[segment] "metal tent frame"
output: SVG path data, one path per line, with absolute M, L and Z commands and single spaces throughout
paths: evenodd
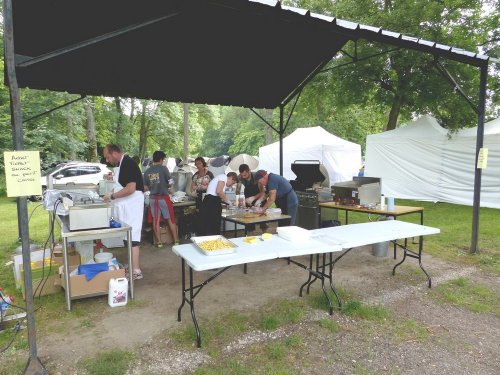
M 22 118 L 19 88 L 47 89 L 85 95 L 131 97 L 190 103 L 202 103 L 239 106 L 251 108 L 280 108 L 279 128 L 273 127 L 280 139 L 280 173 L 282 173 L 282 145 L 284 132 L 302 90 L 349 41 L 366 40 L 422 52 L 438 58 L 449 59 L 480 68 L 480 94 L 477 106 L 478 124 L 476 159 L 483 142 L 487 72 L 489 62 L 497 61 L 487 56 L 370 26 L 342 20 L 301 9 L 288 7 L 275 0 L 150 0 L 139 3 L 134 0 L 88 0 L 84 2 L 61 0 L 3 0 L 6 79 L 10 90 L 12 126 L 15 150 L 24 150 Z M 46 373 L 37 356 L 32 300 L 27 209 L 26 198 L 18 198 L 18 212 L 25 268 L 30 356 L 25 373 Z M 478 252 L 478 240 L 481 169 L 475 168 L 475 176 L 471 251 Z M 293 107 L 285 123 L 284 108 L 294 100 Z

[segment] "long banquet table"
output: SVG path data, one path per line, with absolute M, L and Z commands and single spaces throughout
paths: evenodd
M 333 277 L 333 268 L 340 259 L 354 248 L 384 241 L 394 241 L 403 251 L 403 260 L 394 266 L 393 271 L 409 257 L 417 258 L 421 268 L 428 278 L 430 287 L 430 277 L 421 265 L 423 246 L 423 239 L 419 243 L 419 248 L 418 252 L 408 249 L 406 240 L 402 245 L 396 240 L 439 233 L 440 229 L 398 221 L 384 221 L 356 224 L 312 230 L 310 239 L 304 242 L 291 242 L 273 234 L 271 239 L 251 244 L 245 242 L 243 237 L 230 239 L 237 246 L 234 253 L 223 255 L 207 256 L 193 244 L 177 245 L 173 247 L 173 252 L 181 257 L 181 287 L 182 297 L 181 304 L 178 310 L 178 321 L 181 321 L 181 315 L 182 309 L 187 302 L 190 307 L 192 319 L 196 330 L 197 345 L 201 348 L 201 335 L 196 317 L 194 300 L 202 288 L 232 266 L 281 258 L 288 259 L 292 263 L 308 271 L 308 280 L 300 286 L 300 296 L 305 285 L 309 291 L 310 285 L 318 278 L 321 282 L 322 290 L 329 305 L 329 313 L 333 314 L 333 305 L 325 287 L 327 279 L 341 309 L 342 302 L 334 286 Z M 216 273 L 198 285 L 194 285 L 193 276 L 193 271 L 203 271 L 212 269 L 219 269 Z M 290 258 L 309 254 L 309 264 L 303 264 Z M 189 276 L 187 281 L 186 264 L 189 270 Z M 340 253 L 334 260 L 333 253 Z M 312 258 L 316 258 L 315 267 Z

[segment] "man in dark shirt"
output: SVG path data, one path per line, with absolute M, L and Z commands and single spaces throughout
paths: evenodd
M 246 164 L 241 164 L 239 167 L 239 173 L 240 171 L 239 180 L 236 189 L 236 195 L 240 195 L 241 186 L 244 185 L 244 193 L 246 204 L 250 206 L 254 205 L 260 207 L 261 203 L 265 200 L 265 194 L 264 190 L 261 185 L 258 185 L 255 179 L 255 173 L 251 172 L 249 166 Z
M 113 179 L 115 183 L 112 193 L 104 196 L 103 201 L 108 202 L 113 201 L 113 208 L 114 216 L 120 221 L 132 227 L 132 259 L 133 267 L 131 267 L 134 279 L 142 279 L 143 277 L 140 265 L 140 245 L 144 207 L 144 197 L 143 193 L 144 189 L 143 179 L 138 165 L 133 159 L 123 153 L 119 146 L 112 144 L 108 144 L 103 151 L 103 156 L 109 164 L 117 166 L 113 170 L 114 174 Z

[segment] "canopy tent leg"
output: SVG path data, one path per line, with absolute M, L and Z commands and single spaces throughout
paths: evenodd
M 483 147 L 484 135 L 485 101 L 486 101 L 487 69 L 487 63 L 480 68 L 480 82 L 479 103 L 477 108 L 478 116 L 478 120 L 476 144 L 476 151 L 475 170 L 474 185 L 473 208 L 472 235 L 471 240 L 470 253 L 479 253 L 478 238 L 479 221 L 480 201 L 481 185 L 482 169 L 478 167 L 478 163 L 477 165 L 480 149 Z
M 48 373 L 42 364 L 37 354 L 36 335 L 31 266 L 27 203 L 27 197 L 17 197 L 18 217 L 18 221 L 22 245 L 22 252 L 24 275 L 26 302 L 27 325 L 29 350 L 29 359 L 25 369 L 24 374 L 44 375 Z M 7 82 L 9 87 L 11 114 L 11 121 L 14 143 L 14 150 L 24 150 L 24 144 L 20 95 L 15 68 L 14 53 L 14 43 L 12 9 L 12 0 L 5 0 L 3 4 L 5 65 L 7 74 Z

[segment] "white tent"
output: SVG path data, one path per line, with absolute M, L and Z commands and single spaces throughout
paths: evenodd
M 365 176 L 382 177 L 382 193 L 387 196 L 410 199 L 448 202 L 469 205 L 473 205 L 473 198 L 477 128 L 464 129 L 449 136 L 447 130 L 443 129 L 433 117 L 426 115 L 401 128 L 367 137 Z M 481 207 L 500 208 L 500 118 L 485 124 L 484 139 L 484 148 L 488 148 L 487 168 L 482 170 L 481 197 Z
M 291 164 L 297 160 L 317 160 L 324 165 L 328 172 L 330 181 L 330 186 L 336 182 L 352 180 L 352 177 L 357 175 L 362 163 L 361 158 L 361 149 L 360 145 L 344 140 L 330 133 L 318 126 L 319 127 L 301 128 L 297 129 L 287 137 L 283 138 L 283 176 L 290 180 L 296 179 L 296 175 L 291 171 Z M 279 174 L 279 141 L 259 148 L 259 169 L 263 169 L 273 173 Z

